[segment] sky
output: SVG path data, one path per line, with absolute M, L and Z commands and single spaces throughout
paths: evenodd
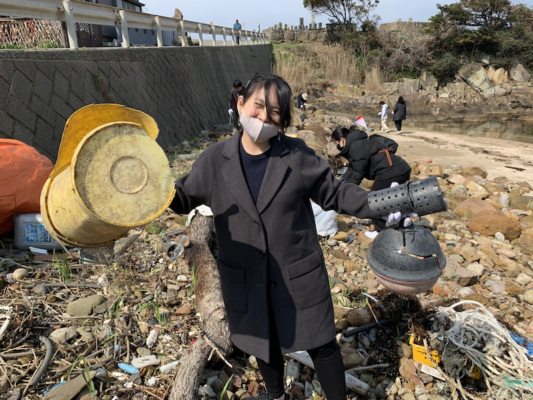
M 149 13 L 164 16 L 173 17 L 175 8 L 179 8 L 183 14 L 185 20 L 206 23 L 211 23 L 221 26 L 231 27 L 236 19 L 246 24 L 245 29 L 254 31 L 259 23 L 262 30 L 281 22 L 288 25 L 298 25 L 300 16 L 304 18 L 304 24 L 310 24 L 311 13 L 303 7 L 303 0 L 219 0 L 190 0 L 181 2 L 165 0 L 139 0 L 147 5 L 143 11 Z M 410 18 L 419 22 L 425 22 L 438 12 L 437 3 L 448 4 L 457 1 L 443 0 L 381 0 L 376 12 L 381 18 L 381 23 L 393 22 L 401 18 L 404 22 Z M 328 23 L 327 16 L 316 15 L 316 22 Z M 526 5 L 533 6 L 533 0 L 522 0 Z

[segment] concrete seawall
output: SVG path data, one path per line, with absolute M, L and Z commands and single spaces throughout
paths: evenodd
M 34 146 L 43 154 L 55 161 L 66 121 L 73 112 L 86 105 L 96 103 L 117 103 L 143 111 L 155 118 L 160 130 L 158 141 L 164 148 L 175 145 L 182 140 L 196 136 L 202 130 L 228 121 L 227 100 L 233 81 L 238 78 L 245 83 L 257 72 L 268 73 L 271 69 L 271 45 L 253 45 L 251 46 L 140 48 L 118 49 L 47 50 L 39 51 L 7 50 L 0 51 L 0 137 L 16 139 Z

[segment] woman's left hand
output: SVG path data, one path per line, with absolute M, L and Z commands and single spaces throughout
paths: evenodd
M 411 226 L 413 222 L 411 218 L 411 217 L 415 217 L 418 215 L 415 213 L 407 213 L 403 214 L 400 212 L 390 213 L 387 217 L 383 217 L 384 220 L 390 225 L 398 223 L 403 219 L 404 219 L 403 226 L 406 227 Z M 399 186 L 398 182 L 393 182 L 390 187 L 393 188 L 391 187 Z

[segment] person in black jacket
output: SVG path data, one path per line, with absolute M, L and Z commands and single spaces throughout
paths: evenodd
M 303 110 L 303 111 L 307 110 L 305 109 L 305 105 L 306 103 L 308 98 L 308 94 L 306 93 L 301 93 L 300 95 L 299 93 L 297 100 L 297 104 L 298 108 Z
M 239 129 L 240 124 L 239 123 L 239 114 L 237 105 L 239 97 L 243 94 L 243 86 L 241 81 L 238 79 L 233 82 L 233 87 L 228 98 L 228 106 L 229 110 L 228 111 L 229 115 L 233 115 L 233 122 L 235 129 Z
M 349 163 L 347 172 L 341 177 L 349 183 L 360 184 L 364 178 L 374 181 L 370 191 L 376 191 L 390 187 L 393 182 L 400 184 L 407 182 L 410 178 L 411 168 L 405 160 L 384 148 L 380 143 L 368 139 L 368 135 L 354 126 L 349 129 L 345 128 L 338 128 L 332 134 L 332 138 L 341 152 L 339 155 L 347 159 Z M 379 220 L 373 220 L 373 222 L 376 232 L 367 232 L 367 237 L 374 238 L 386 225 L 385 221 Z
M 400 96 L 395 106 L 393 114 L 394 114 L 393 120 L 397 129 L 397 133 L 400 134 L 402 129 L 402 121 L 406 119 L 406 104 L 402 96 Z

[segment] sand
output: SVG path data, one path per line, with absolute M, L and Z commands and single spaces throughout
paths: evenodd
M 409 161 L 431 161 L 431 165 L 440 165 L 444 168 L 454 165 L 460 165 L 464 167 L 484 167 L 488 173 L 488 179 L 493 179 L 500 176 L 505 176 L 516 182 L 524 181 L 533 183 L 533 144 L 526 143 L 497 138 L 477 137 L 405 128 L 406 133 L 398 135 L 391 130 L 387 135 L 399 143 L 398 154 Z M 521 171 L 506 167 L 513 167 L 525 170 Z

